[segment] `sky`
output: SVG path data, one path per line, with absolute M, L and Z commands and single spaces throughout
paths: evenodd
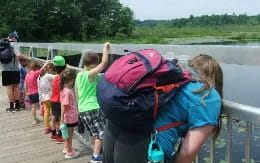
M 191 15 L 198 16 L 204 15 L 221 14 L 240 14 L 255 15 L 260 14 L 260 0 L 120 0 L 122 5 L 130 7 L 134 11 L 135 15 L 135 19 L 144 20 L 148 19 L 161 20 L 165 20 L 179 18 L 186 18 Z

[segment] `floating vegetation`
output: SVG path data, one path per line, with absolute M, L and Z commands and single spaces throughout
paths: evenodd
M 226 145 L 226 140 L 222 138 L 221 138 L 217 140 L 215 146 L 216 144 L 216 148 L 224 148 Z

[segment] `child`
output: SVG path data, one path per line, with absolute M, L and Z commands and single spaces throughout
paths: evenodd
M 99 59 L 98 54 L 94 53 L 88 53 L 84 55 L 83 62 L 84 70 L 78 73 L 76 79 L 76 96 L 78 100 L 78 107 L 80 114 L 80 118 L 81 118 L 86 129 L 88 129 L 90 133 L 94 140 L 93 155 L 91 161 L 93 163 L 102 162 L 102 157 L 101 152 L 104 127 L 105 122 L 99 111 L 99 106 L 96 95 L 96 86 L 99 79 L 98 75 L 105 67 L 108 61 L 108 51 L 110 44 L 105 42 L 103 50 L 103 54 L 101 63 L 99 63 Z
M 57 75 L 53 75 L 55 74 L 55 67 L 53 63 L 48 63 L 45 69 L 44 69 L 39 77 L 38 81 L 39 99 L 43 106 L 44 110 L 44 115 L 43 113 L 44 118 L 44 122 L 45 132 L 47 134 L 51 132 L 51 129 L 49 123 L 49 119 L 51 107 L 50 104 L 50 100 L 52 93 L 52 82 L 53 78 Z
M 26 76 L 27 70 L 28 69 L 26 69 L 29 64 L 29 60 L 24 58 L 20 58 L 22 59 L 19 59 L 20 65 L 19 64 L 20 74 L 20 86 L 19 84 L 20 92 L 20 97 L 19 108 L 16 104 L 17 108 L 15 109 L 18 110 L 21 108 L 25 108 L 25 106 L 24 102 L 25 96 L 24 81 Z
M 51 104 L 52 116 L 52 129 L 51 140 L 55 140 L 57 144 L 62 143 L 64 143 L 60 129 L 59 130 L 60 124 L 61 109 L 60 98 L 60 86 L 59 88 L 60 80 L 60 75 L 65 68 L 66 68 L 65 59 L 61 56 L 55 56 L 53 60 L 57 74 L 53 79 L 52 84 L 52 95 L 50 100 Z M 58 131 L 58 135 L 57 133 Z
M 37 80 L 41 72 L 45 67 L 48 63 L 47 61 L 40 69 L 40 65 L 35 61 L 32 61 L 30 65 L 30 71 L 26 74 L 25 81 L 25 87 L 26 95 L 28 95 L 30 102 L 32 106 L 32 110 L 31 110 L 33 118 L 33 125 L 36 125 L 39 121 L 36 116 L 36 109 L 37 105 L 39 102 L 39 98 L 38 89 Z
M 69 138 L 65 140 L 65 144 L 63 152 L 66 153 L 65 158 L 74 158 L 79 156 L 79 152 L 73 151 L 72 150 L 72 140 L 74 129 L 74 127 L 78 125 L 78 114 L 75 97 L 73 90 L 74 83 L 76 75 L 75 71 L 71 70 L 73 69 L 66 68 L 61 74 L 60 79 L 60 93 L 61 113 L 61 123 L 65 123 L 66 124 L 68 128 Z

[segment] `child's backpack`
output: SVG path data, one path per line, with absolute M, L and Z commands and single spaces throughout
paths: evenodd
M 115 60 L 100 80 L 97 86 L 97 97 L 101 110 L 107 118 L 117 125 L 130 131 L 139 132 L 151 132 L 153 129 L 153 121 L 157 114 L 158 108 L 167 102 L 174 96 L 178 88 L 189 81 L 190 77 L 188 72 L 183 72 L 182 70 L 175 62 L 164 59 L 157 50 L 149 49 L 144 49 L 136 52 L 132 52 Z
M 5 64 L 11 62 L 14 56 L 14 54 L 10 44 L 8 40 L 9 39 L 1 39 L 0 42 L 0 62 Z

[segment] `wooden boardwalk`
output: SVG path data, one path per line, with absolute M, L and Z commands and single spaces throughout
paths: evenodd
M 6 96 L 5 91 L 1 85 L 0 88 L 0 163 L 50 163 L 54 162 L 69 163 L 85 163 L 89 162 L 91 156 L 91 152 L 87 146 L 82 142 L 79 136 L 75 135 L 73 141 L 73 147 L 80 151 L 81 153 L 80 157 L 73 159 L 68 159 L 64 158 L 64 154 L 62 152 L 64 144 L 57 144 L 53 141 L 50 140 L 50 135 L 44 133 L 42 120 L 38 125 L 32 126 L 32 118 L 30 110 L 26 109 L 15 113 L 6 112 L 5 109 L 8 105 Z

